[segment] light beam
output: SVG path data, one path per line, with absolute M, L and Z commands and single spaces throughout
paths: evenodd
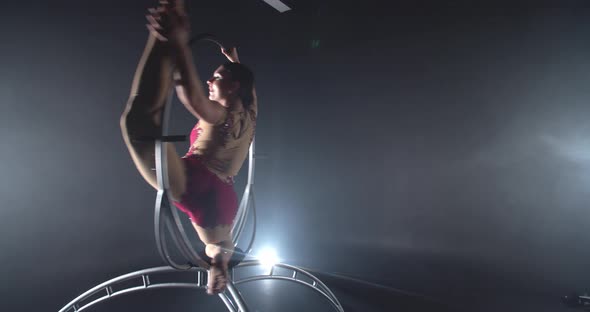
M 291 10 L 292 9 L 279 0 L 262 0 L 277 10 L 281 13 Z

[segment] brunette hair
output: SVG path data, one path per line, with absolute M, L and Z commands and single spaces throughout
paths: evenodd
M 226 71 L 230 73 L 230 77 L 229 77 L 232 81 L 236 81 L 240 83 L 240 87 L 238 91 L 238 95 L 242 101 L 245 109 L 249 109 L 252 104 L 254 100 L 253 95 L 254 79 L 254 75 L 252 71 L 246 66 L 240 63 L 227 62 L 222 65 Z

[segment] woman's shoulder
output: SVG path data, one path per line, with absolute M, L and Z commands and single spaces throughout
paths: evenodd
M 251 107 L 245 107 L 241 106 L 241 107 L 233 109 L 228 109 L 228 114 L 227 118 L 231 118 L 235 119 L 237 118 L 241 119 L 246 118 L 251 119 L 255 119 L 257 115 L 257 111 Z

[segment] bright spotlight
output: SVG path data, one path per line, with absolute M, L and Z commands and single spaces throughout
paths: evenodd
M 267 267 L 271 267 L 280 262 L 280 260 L 277 255 L 276 251 L 272 248 L 264 248 L 259 254 L 257 258 L 261 263 L 262 265 Z

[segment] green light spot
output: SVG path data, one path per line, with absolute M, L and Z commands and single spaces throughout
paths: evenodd
M 320 44 L 320 40 L 312 40 L 311 45 L 312 48 L 319 48 Z

